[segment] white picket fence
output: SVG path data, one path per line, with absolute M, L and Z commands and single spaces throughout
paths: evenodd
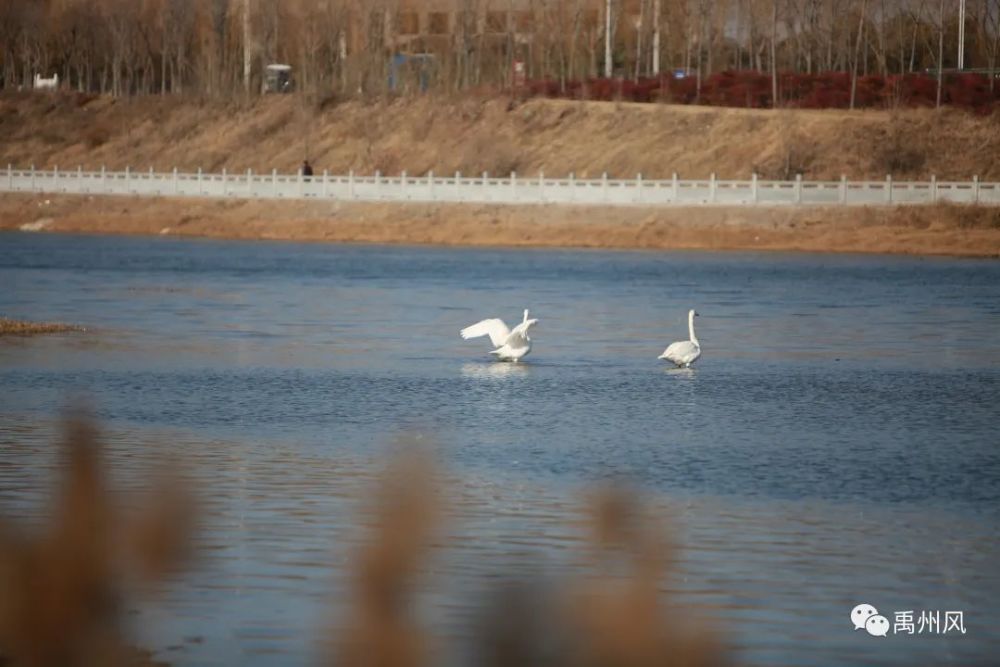
M 15 169 L 10 165 L 0 183 L 0 192 L 21 192 L 111 195 L 168 196 L 250 199 L 312 199 L 378 202 L 442 202 L 653 206 L 670 205 L 887 205 L 947 202 L 1000 205 L 1000 183 L 972 181 L 896 181 L 889 177 L 880 181 L 807 181 L 797 178 L 791 181 L 749 180 L 679 179 L 675 176 L 668 180 L 600 178 L 594 179 L 533 177 L 527 178 L 513 174 L 505 177 L 477 176 L 408 176 L 405 172 L 394 177 L 377 174 L 370 176 L 321 174 L 309 177 L 276 173 L 197 173 L 140 171 L 107 171 Z

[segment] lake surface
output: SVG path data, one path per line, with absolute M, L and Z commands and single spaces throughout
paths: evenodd
M 3 233 L 0 237 L 0 316 L 82 324 L 86 333 L 0 340 L 0 508 L 25 518 L 37 515 L 56 466 L 51 442 L 63 407 L 85 395 L 108 432 L 112 471 L 127 483 L 162 451 L 194 461 L 214 499 L 205 534 L 214 554 L 139 617 L 145 643 L 164 659 L 186 664 L 303 662 L 314 659 L 356 535 L 356 511 L 383 454 L 402 435 L 435 441 L 460 514 L 425 613 L 448 636 L 465 636 L 473 592 L 496 573 L 530 561 L 568 573 L 581 539 L 574 522 L 583 486 L 622 480 L 652 494 L 676 529 L 683 552 L 665 589 L 716 617 L 742 661 L 758 664 L 953 664 L 988 663 L 1000 648 L 1000 434 L 1000 262 L 975 260 L 807 254 L 685 253 L 411 248 Z M 850 609 L 870 602 L 892 621 L 894 610 L 963 610 L 966 634 L 872 637 L 850 625 Z M 522 364 L 491 363 L 488 340 L 462 341 L 457 330 L 486 316 L 518 321 L 525 306 L 539 319 L 532 352 Z M 692 370 L 671 370 L 655 358 L 669 342 L 687 338 L 687 309 L 694 308 L 704 355 Z

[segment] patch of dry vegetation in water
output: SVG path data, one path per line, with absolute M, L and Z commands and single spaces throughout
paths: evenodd
M 115 510 L 98 432 L 88 419 L 69 420 L 62 447 L 65 464 L 48 524 L 32 534 L 0 518 L 0 665 L 153 665 L 150 654 L 130 645 L 123 629 L 131 581 L 161 585 L 192 560 L 197 517 L 193 489 L 179 477 L 160 480 L 133 516 Z M 605 489 L 592 494 L 584 515 L 589 534 L 581 566 L 560 580 L 496 576 L 501 581 L 482 603 L 483 613 L 471 632 L 472 654 L 477 664 L 574 667 L 679 665 L 705 667 L 730 664 L 729 653 L 716 629 L 662 596 L 661 585 L 671 569 L 673 548 L 660 518 L 634 494 L 620 489 Z M 427 457 L 410 450 L 390 463 L 373 495 L 375 508 L 366 522 L 368 535 L 350 566 L 355 579 L 345 617 L 332 629 L 325 649 L 328 663 L 363 667 L 416 667 L 441 664 L 441 638 L 421 621 L 414 599 L 428 559 L 447 545 L 435 540 L 447 512 L 447 489 Z M 521 555 L 510 571 L 543 573 L 546 562 L 526 567 Z
M 11 319 L 4 317 L 0 317 L 0 336 L 8 335 L 13 336 L 27 336 L 54 333 L 73 332 L 81 332 L 86 330 L 82 327 L 63 323 L 45 322 L 35 322 Z

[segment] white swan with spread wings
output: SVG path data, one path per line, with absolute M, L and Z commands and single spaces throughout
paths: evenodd
M 529 319 L 529 311 L 525 308 L 522 322 L 510 330 L 504 322 L 498 318 L 486 319 L 462 329 L 460 333 L 463 339 L 469 339 L 488 335 L 492 343 L 497 348 L 490 352 L 500 361 L 517 361 L 527 355 L 531 350 L 531 339 L 528 334 L 529 328 L 537 323 L 538 319 Z

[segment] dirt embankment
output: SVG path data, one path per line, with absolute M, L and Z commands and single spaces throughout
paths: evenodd
M 630 177 L 666 178 L 676 171 L 683 177 L 747 178 L 754 171 L 767 178 L 784 178 L 800 171 L 807 178 L 881 179 L 890 171 L 897 179 L 938 178 L 1000 180 L 1000 115 L 982 117 L 955 110 L 862 111 L 777 111 L 545 100 L 512 103 L 505 99 L 423 97 L 366 104 L 355 101 L 312 106 L 296 96 L 271 96 L 245 106 L 174 97 L 121 100 L 80 96 L 0 93 L 0 164 L 121 169 L 125 167 L 217 171 L 293 171 L 308 156 L 318 171 L 372 173 L 506 173 Z M 1000 209 L 954 206 L 879 208 L 633 208 L 232 201 L 0 194 L 0 229 L 389 243 L 640 248 L 760 249 L 883 252 L 1000 256 Z
M 150 234 L 249 239 L 271 239 L 340 242 L 457 245 L 669 249 L 737 249 L 907 253 L 1000 257 L 1000 209 L 951 205 L 900 208 L 643 208 L 603 207 L 393 204 L 98 197 L 18 194 L 0 197 L 0 229 L 92 233 Z
M 98 166 L 217 171 L 293 171 L 307 156 L 318 170 L 423 174 L 427 172 L 505 175 L 509 173 L 592 176 L 606 172 L 615 177 L 669 178 L 674 171 L 685 177 L 747 178 L 753 171 L 772 179 L 801 173 L 807 178 L 883 179 L 888 172 L 899 178 L 967 179 L 978 174 L 983 179 L 1000 180 L 1000 114 L 984 117 L 956 110 L 854 111 L 760 110 L 536 99 L 517 104 L 503 98 L 417 97 L 365 104 L 361 102 L 309 104 L 300 96 L 270 96 L 245 105 L 166 96 L 128 99 L 7 92 L 0 95 L 0 165 L 76 168 Z

